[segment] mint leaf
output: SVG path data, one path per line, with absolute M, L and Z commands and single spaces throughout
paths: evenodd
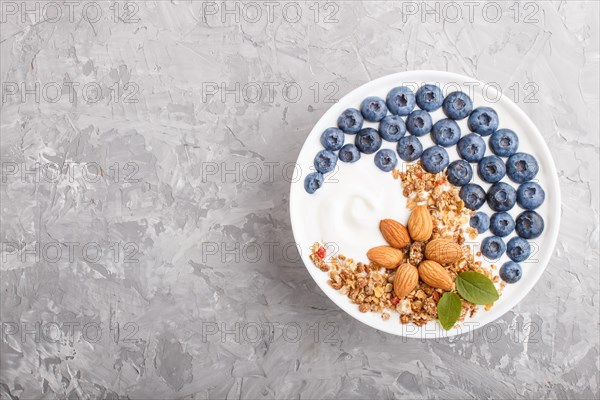
M 450 330 L 454 325 L 459 318 L 462 307 L 462 302 L 458 295 L 452 292 L 445 292 L 437 304 L 437 308 L 438 318 L 440 323 L 445 330 Z
M 490 304 L 497 300 L 499 297 L 498 293 L 492 281 L 481 273 L 470 271 L 461 273 L 456 277 L 456 287 L 459 294 L 466 300 L 472 303 L 482 305 Z

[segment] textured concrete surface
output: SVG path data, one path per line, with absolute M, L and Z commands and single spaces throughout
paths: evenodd
M 411 3 L 312 2 L 226 3 L 163 1 L 71 4 L 3 1 L 0 30 L 2 183 L 1 353 L 0 398 L 246 398 L 599 398 L 598 270 L 599 140 L 599 8 L 597 2 Z M 450 340 L 409 340 L 382 334 L 349 318 L 320 292 L 295 254 L 288 213 L 289 163 L 294 162 L 307 133 L 332 102 L 368 80 L 399 71 L 425 68 L 458 72 L 498 85 L 528 113 L 544 135 L 558 167 L 563 198 L 561 232 L 553 258 L 543 278 L 521 304 L 488 328 Z

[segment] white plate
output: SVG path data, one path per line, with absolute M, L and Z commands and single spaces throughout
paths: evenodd
M 315 281 L 328 297 L 346 312 L 363 323 L 382 331 L 398 335 L 421 338 L 431 338 L 451 336 L 474 330 L 500 317 L 524 298 L 542 275 L 553 253 L 559 229 L 560 217 L 560 194 L 557 173 L 551 154 L 541 135 L 530 119 L 509 99 L 497 92 L 493 87 L 466 76 L 440 71 L 411 71 L 386 76 L 368 83 L 352 91 L 329 109 L 314 127 L 305 142 L 297 160 L 299 175 L 291 185 L 290 202 L 291 222 L 295 240 L 299 247 L 304 264 Z M 337 117 L 350 106 L 358 109 L 361 102 L 366 96 L 378 96 L 385 99 L 388 91 L 397 86 L 409 86 L 414 90 L 426 83 L 437 83 L 445 95 L 456 90 L 463 90 L 473 98 L 473 107 L 490 106 L 499 114 L 499 128 L 508 128 L 516 131 L 520 141 L 518 151 L 530 153 L 538 160 L 540 169 L 536 179 L 546 192 L 546 201 L 537 211 L 545 220 L 545 230 L 540 237 L 531 241 L 533 252 L 528 261 L 522 262 L 523 276 L 519 282 L 506 286 L 500 298 L 488 312 L 481 308 L 473 318 L 469 318 L 448 331 L 443 330 L 437 320 L 420 327 L 410 324 L 400 324 L 398 313 L 391 313 L 392 317 L 385 322 L 379 313 L 362 313 L 347 297 L 328 285 L 328 273 L 320 271 L 309 259 L 311 245 L 316 242 L 329 242 L 328 255 L 334 251 L 367 263 L 366 250 L 385 242 L 377 227 L 382 218 L 392 218 L 406 224 L 408 215 L 400 181 L 393 179 L 392 174 L 380 171 L 374 164 L 374 155 L 361 154 L 361 160 L 352 164 L 339 162 L 335 171 L 326 175 L 324 186 L 312 195 L 305 192 L 303 185 L 305 176 L 314 170 L 313 159 L 321 148 L 320 135 L 326 128 L 337 126 Z M 430 135 L 419 138 L 425 149 L 433 144 Z M 444 117 L 441 108 L 431 114 L 434 123 Z M 451 160 L 460 159 L 454 146 L 447 149 Z M 487 190 L 490 185 L 478 178 L 474 167 L 474 181 Z M 465 119 L 458 121 L 463 136 L 469 132 Z M 477 237 L 474 247 L 478 250 L 481 239 L 491 235 L 489 231 Z M 508 258 L 505 254 L 501 259 L 493 262 L 497 266 L 494 275 Z M 516 204 L 509 213 L 515 218 L 523 210 Z M 355 135 L 345 134 L 345 143 L 354 143 Z M 395 144 L 384 141 L 382 148 L 395 149 Z M 480 210 L 492 214 L 486 203 Z M 399 158 L 398 170 L 407 166 Z M 371 126 L 377 128 L 378 124 L 365 122 L 364 127 Z M 502 180 L 518 187 L 506 177 Z M 486 155 L 494 154 L 487 148 Z M 491 263 L 482 259 L 488 267 Z M 512 233 L 505 241 L 516 235 Z

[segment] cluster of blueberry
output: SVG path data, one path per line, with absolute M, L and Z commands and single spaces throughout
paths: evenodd
M 541 185 L 531 181 L 537 175 L 539 167 L 535 158 L 529 154 L 517 151 L 519 143 L 517 134 L 509 129 L 498 129 L 499 121 L 497 113 L 491 107 L 480 107 L 473 109 L 473 102 L 466 93 L 460 91 L 452 92 L 445 98 L 437 85 L 425 84 L 415 94 L 410 88 L 402 86 L 392 89 L 384 100 L 378 97 L 368 97 L 361 102 L 360 111 L 350 107 L 339 116 L 336 128 L 329 128 L 322 133 L 321 142 L 325 149 L 318 153 L 313 162 L 317 171 L 306 176 L 304 184 L 307 193 L 313 193 L 323 185 L 323 175 L 333 170 L 338 160 L 349 163 L 359 161 L 361 153 L 368 154 L 376 153 L 374 160 L 377 167 L 387 172 L 395 168 L 398 162 L 396 154 L 388 149 L 380 149 L 383 140 L 397 143 L 397 154 L 403 161 L 410 162 L 420 159 L 424 169 L 431 173 L 439 173 L 445 169 L 449 183 L 461 187 L 460 196 L 468 209 L 477 210 L 486 202 L 495 213 L 490 218 L 484 212 L 477 212 L 471 219 L 470 224 L 482 233 L 489 229 L 495 236 L 487 238 L 482 243 L 482 254 L 491 259 L 497 259 L 507 251 L 511 262 L 504 264 L 500 270 L 501 279 L 512 284 L 520 279 L 522 272 L 518 263 L 528 258 L 531 252 L 531 247 L 527 240 L 539 237 L 544 229 L 544 222 L 541 216 L 533 210 L 540 206 L 546 197 Z M 473 177 L 472 163 L 477 163 L 477 173 L 482 180 L 492 184 L 487 193 L 480 185 L 470 182 Z M 419 138 L 430 133 L 435 145 L 424 150 Z M 461 159 L 451 163 L 446 148 L 455 145 Z M 456 121 L 467 118 L 467 124 L 471 133 L 461 137 L 461 130 Z M 433 123 L 430 113 L 441 108 L 447 117 Z M 514 220 L 508 212 L 516 203 L 525 210 Z M 379 130 L 363 126 L 364 120 L 379 123 Z M 345 134 L 356 135 L 354 144 L 344 144 Z M 487 146 L 483 138 L 488 136 L 493 155 L 485 156 Z M 500 181 L 506 176 L 519 185 L 517 191 L 510 184 Z M 505 245 L 503 239 L 514 231 L 518 234 Z M 506 163 L 501 157 L 507 158 Z
M 508 283 L 515 283 L 522 277 L 522 269 L 518 263 L 527 259 L 531 253 L 531 247 L 527 240 L 539 237 L 544 230 L 544 220 L 535 210 L 545 201 L 545 192 L 539 184 L 531 181 L 538 173 L 539 167 L 535 158 L 528 153 L 517 152 L 519 143 L 518 136 L 510 129 L 498 129 L 499 122 L 497 113 L 489 107 L 480 107 L 470 114 L 468 122 L 469 129 L 474 132 L 457 141 L 457 151 L 463 160 L 456 161 L 449 165 L 447 172 L 449 182 L 461 187 L 460 196 L 468 209 L 477 210 L 486 202 L 495 213 L 490 218 L 484 212 L 478 212 L 471 217 L 470 225 L 480 233 L 490 230 L 493 236 L 484 239 L 481 246 L 482 254 L 491 259 L 498 259 L 506 252 L 511 261 L 504 264 L 499 271 L 500 277 Z M 468 183 L 472 176 L 472 171 L 468 162 L 478 162 L 477 171 L 480 178 L 484 181 L 492 184 L 487 193 L 480 185 Z M 513 208 L 516 203 L 525 210 L 517 216 L 516 221 L 506 212 Z M 481 136 L 490 136 L 489 145 L 494 155 L 484 157 L 486 145 Z M 516 190 L 509 184 L 501 181 L 506 176 L 520 186 Z M 514 231 L 519 235 L 510 239 L 506 245 L 502 239 Z M 507 157 L 506 163 L 501 157 Z
M 338 161 L 352 163 L 360 160 L 361 154 L 369 154 L 376 153 L 374 159 L 376 166 L 387 173 L 395 168 L 398 162 L 396 153 L 388 149 L 380 149 L 384 140 L 397 143 L 397 154 L 404 161 L 410 162 L 421 158 L 429 172 L 439 172 L 447 166 L 448 156 L 445 150 L 438 145 L 424 151 L 418 137 L 423 136 L 433 130 L 433 135 L 449 146 L 457 142 L 451 143 L 446 139 L 447 131 L 444 124 L 453 120 L 446 119 L 433 125 L 429 111 L 434 111 L 442 106 L 449 117 L 462 118 L 471 112 L 472 103 L 469 97 L 461 92 L 456 92 L 445 98 L 437 85 L 424 85 L 415 94 L 410 88 L 402 86 L 394 88 L 388 93 L 386 100 L 373 96 L 365 98 L 361 103 L 360 111 L 354 108 L 346 109 L 337 120 L 338 127 L 327 128 L 321 135 L 321 142 L 324 148 L 316 156 L 314 162 L 316 172 L 308 174 L 303 184 L 307 192 L 312 194 L 322 186 L 324 179 L 323 175 L 333 170 Z M 379 123 L 379 130 L 363 126 L 365 120 Z M 345 144 L 345 134 L 355 135 L 354 144 Z M 407 130 L 411 135 L 406 136 Z M 418 105 L 419 109 L 414 109 Z

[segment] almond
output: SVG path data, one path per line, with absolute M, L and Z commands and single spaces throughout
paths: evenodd
M 397 268 L 402 261 L 404 257 L 404 253 L 399 250 L 389 246 L 379 246 L 369 250 L 367 253 L 367 256 L 370 261 L 379 266 L 383 267 L 387 269 L 392 269 Z
M 440 264 L 452 263 L 461 258 L 463 254 L 461 246 L 452 240 L 439 238 L 441 239 L 435 239 L 427 243 L 425 250 L 425 257 Z
M 408 231 L 405 226 L 398 222 L 394 220 L 390 219 L 385 219 L 380 221 L 380 230 L 385 239 L 391 247 L 398 249 L 403 249 L 407 247 L 410 243 L 410 237 Z
M 409 218 L 408 223 L 408 229 L 411 238 L 415 241 L 423 241 L 427 240 L 431 237 L 433 229 L 433 225 L 432 218 L 427 207 L 423 205 L 419 205 L 414 208 Z
M 417 268 L 412 265 L 408 263 L 404 263 L 397 269 L 395 277 L 393 286 L 395 295 L 400 299 L 404 297 L 414 290 L 418 283 L 419 277 Z
M 450 290 L 452 287 L 453 282 L 451 277 L 447 271 L 438 263 L 434 261 L 429 260 L 425 260 L 420 263 L 418 268 L 418 272 L 421 280 L 433 288 L 437 288 L 441 289 Z

